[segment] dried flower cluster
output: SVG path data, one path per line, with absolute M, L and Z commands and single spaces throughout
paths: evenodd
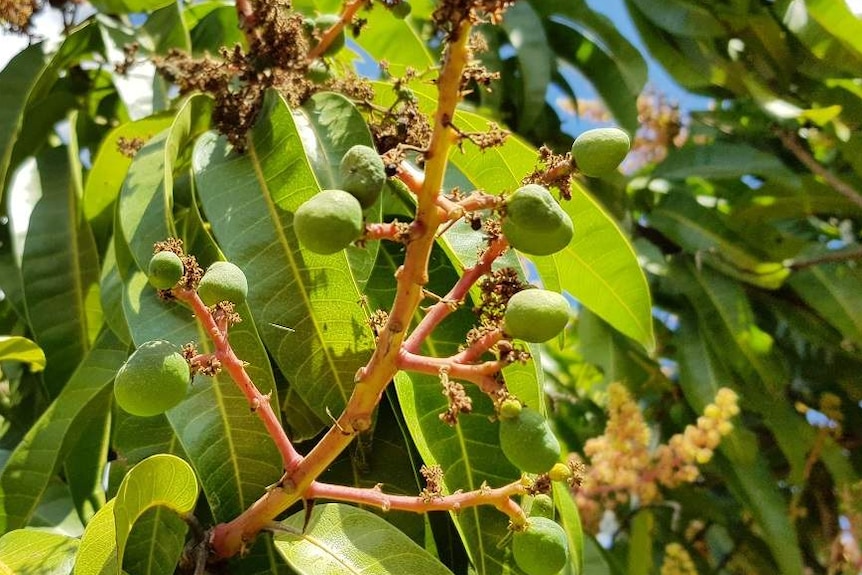
M 674 487 L 696 481 L 700 476 L 698 465 L 709 461 L 722 438 L 734 428 L 730 419 L 739 413 L 737 394 L 728 388 L 718 390 L 715 402 L 707 406 L 695 425 L 688 425 L 683 433 L 673 435 L 667 443 L 651 449 L 651 433 L 637 404 L 623 385 L 615 383 L 608 387 L 608 406 L 609 418 L 604 434 L 586 441 L 583 452 L 590 460 L 590 467 L 576 496 L 587 529 L 596 530 L 603 509 L 612 509 L 618 504 L 634 499 L 643 505 L 660 499 L 659 487 Z

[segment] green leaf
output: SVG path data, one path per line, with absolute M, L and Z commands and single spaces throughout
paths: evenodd
M 109 332 L 105 332 L 98 339 L 60 394 L 27 433 L 12 453 L 0 474 L 0 527 L 3 531 L 21 527 L 27 524 L 51 478 L 56 472 L 74 438 L 67 434 L 76 422 L 85 420 L 92 416 L 91 407 L 98 409 L 102 404 L 99 398 L 106 390 L 127 355 L 127 347 Z
M 840 331 L 843 337 L 857 348 L 862 348 L 862 299 L 858 288 L 862 283 L 862 272 L 858 268 L 839 264 L 822 264 L 795 271 L 789 281 L 790 287 L 812 308 L 826 321 Z
M 709 179 L 737 179 L 746 175 L 754 175 L 766 177 L 795 178 L 795 176 L 781 161 L 776 155 L 760 151 L 746 144 L 726 142 L 712 142 L 709 146 L 695 145 L 688 145 L 669 155 L 654 172 L 654 176 L 673 180 L 694 177 Z
M 154 44 L 154 52 L 161 54 L 168 54 L 171 49 L 177 49 L 187 52 L 191 50 L 191 39 L 183 17 L 183 3 L 174 0 L 163 7 L 158 9 L 151 13 L 144 24 L 139 30 L 139 34 L 143 32 L 150 36 Z
M 264 341 L 282 372 L 319 418 L 326 421 L 328 412 L 336 413 L 343 408 L 352 389 L 355 372 L 368 360 L 373 343 L 370 330 L 359 302 L 360 294 L 343 251 L 328 257 L 314 254 L 300 247 L 293 232 L 293 212 L 306 200 L 320 191 L 302 147 L 293 115 L 282 98 L 269 91 L 244 155 L 233 153 L 223 139 L 209 133 L 199 141 L 193 156 L 195 176 L 203 208 L 215 236 L 227 257 L 243 269 L 251 286 L 248 302 Z M 281 326 L 296 330 L 287 333 Z
M 197 500 L 198 492 L 198 484 L 193 469 L 183 460 L 170 454 L 158 454 L 144 460 L 135 466 L 126 476 L 115 498 L 114 511 L 118 565 L 122 563 L 125 546 L 134 523 L 148 509 L 158 506 L 166 507 L 180 515 L 191 514 Z
M 653 567 L 652 551 L 653 541 L 653 532 L 655 528 L 655 519 L 650 509 L 642 509 L 636 512 L 631 521 L 630 541 L 628 555 L 628 575 L 648 575 Z
M 572 199 L 561 204 L 575 225 L 575 234 L 570 244 L 558 254 L 532 258 L 543 281 L 548 289 L 564 289 L 621 333 L 633 339 L 651 351 L 655 345 L 652 318 L 652 306 L 649 288 L 632 246 L 609 215 L 586 191 L 575 185 L 572 191 Z
M 183 550 L 188 526 L 183 519 L 162 505 L 147 509 L 136 521 L 126 543 L 123 559 L 123 570 L 129 574 L 142 573 L 149 575 L 173 575 L 177 570 L 177 564 Z
M 67 575 L 71 573 L 79 543 L 78 539 L 73 538 L 63 535 L 32 529 L 22 529 L 9 532 L 0 537 L 0 573 L 4 574 L 27 575 Z
M 295 111 L 295 117 L 305 151 L 321 189 L 341 189 L 340 163 L 345 153 L 355 145 L 375 146 L 373 138 L 363 117 L 352 102 L 340 94 L 327 92 L 323 92 L 314 95 Z M 370 275 L 378 252 L 379 242 L 368 242 L 365 247 L 349 246 L 346 251 L 353 276 L 360 290 L 364 287 Z M 381 220 L 382 199 L 374 205 L 365 211 L 369 221 L 376 222 Z
M 116 526 L 114 516 L 114 508 L 115 500 L 113 499 L 106 503 L 89 522 L 81 539 L 73 573 L 75 575 L 117 575 L 121 572 L 117 561 Z
M 45 367 L 46 361 L 44 351 L 36 344 L 32 341 L 26 338 L 18 336 L 0 336 L 0 361 L 11 361 L 27 363 L 33 372 L 42 371 Z
M 721 36 L 725 35 L 725 29 L 721 22 L 714 17 L 709 10 L 698 2 L 693 2 L 685 0 L 632 0 L 642 13 L 652 21 L 655 25 L 668 32 L 675 35 L 698 38 L 708 38 Z
M 563 527 L 566 533 L 570 556 L 570 563 L 564 571 L 565 575 L 579 575 L 583 574 L 594 575 L 595 571 L 585 570 L 584 539 L 584 533 L 577 506 L 569 490 L 558 487 L 553 490 L 555 506 L 558 512 L 557 520 Z
M 523 91 L 518 121 L 520 126 L 528 127 L 533 124 L 544 108 L 546 91 L 551 79 L 551 69 L 552 55 L 541 19 L 529 3 L 521 2 L 513 5 L 506 10 L 501 26 L 505 31 L 518 59 L 521 76 L 520 86 Z
M 94 402 L 91 411 L 92 415 L 86 420 L 77 420 L 67 433 L 76 439 L 64 459 L 63 473 L 79 516 L 84 524 L 105 504 L 105 493 L 102 484 L 105 466 L 108 458 L 110 430 L 110 416 L 112 396 L 106 393 Z
M 183 15 L 187 27 L 190 31 L 190 35 L 193 53 L 196 57 L 207 53 L 215 53 L 223 46 L 231 46 L 239 44 L 247 48 L 247 41 L 238 24 L 237 11 L 234 5 L 227 5 L 220 1 L 212 1 L 187 5 Z
M 284 522 L 284 528 L 293 531 L 276 536 L 275 543 L 277 549 L 297 573 L 306 575 L 402 575 L 406 573 L 421 573 L 425 575 L 452 574 L 442 564 L 385 520 L 367 511 L 346 505 L 334 504 L 315 505 L 307 527 L 303 529 L 305 511 L 295 514 Z
M 0 94 L 0 154 L 0 202 L 2 202 L 13 150 L 23 124 L 23 116 L 32 90 L 36 86 L 45 66 L 44 47 L 42 43 L 35 43 L 15 55 L 0 73 L 0 83 L 4 88 Z
M 93 0 L 92 5 L 100 12 L 110 14 L 122 14 L 150 12 L 170 4 L 174 0 Z
M 73 172 L 80 169 L 76 156 L 70 164 L 68 151 L 62 147 L 47 150 L 36 159 L 41 195 L 30 215 L 23 251 L 21 268 L 23 289 L 29 323 L 35 339 L 47 356 L 45 380 L 50 396 L 55 397 L 89 348 L 102 323 L 98 292 L 98 257 L 92 233 L 77 207 L 79 199 L 78 176 Z

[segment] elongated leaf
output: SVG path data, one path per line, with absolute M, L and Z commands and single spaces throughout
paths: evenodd
M 172 575 L 176 572 L 178 559 L 183 551 L 188 525 L 181 517 L 162 505 L 155 507 L 151 507 L 138 517 L 128 537 L 123 556 L 123 570 L 128 573 L 144 573 L 148 575 Z
M 730 436 L 724 439 L 720 445 L 720 452 L 725 456 L 718 460 L 725 473 L 733 477 L 733 486 L 740 500 L 752 510 L 775 560 L 785 574 L 799 574 L 802 561 L 801 552 L 797 544 L 794 526 L 788 518 L 785 502 L 763 459 L 756 456 L 757 450 L 749 431 L 737 428 Z M 719 388 L 727 386 L 732 377 L 714 358 L 702 337 L 697 322 L 691 314 L 683 314 L 677 339 L 679 353 L 678 357 L 681 373 L 680 386 L 687 400 L 695 411 L 701 412 L 708 403 L 712 402 Z
M 862 284 L 862 274 L 859 269 L 837 264 L 826 264 L 807 268 L 794 272 L 789 281 L 790 285 L 797 294 L 826 321 L 840 331 L 844 338 L 858 348 L 862 347 L 862 300 L 859 289 Z
M 30 529 L 22 529 L 9 532 L 0 537 L 0 573 L 20 575 L 68 575 L 72 570 L 74 559 L 79 543 L 78 539 L 73 538 L 63 535 Z
M 326 419 L 328 411 L 336 414 L 345 404 L 352 389 L 354 374 L 368 359 L 372 345 L 371 333 L 359 303 L 360 295 L 343 251 L 327 257 L 314 254 L 300 247 L 293 232 L 293 212 L 319 189 L 302 147 L 294 118 L 283 99 L 271 91 L 249 140 L 247 152 L 242 156 L 232 152 L 224 140 L 211 135 L 203 136 L 196 147 L 193 159 L 196 180 L 205 213 L 215 236 L 227 257 L 243 269 L 250 282 L 249 304 L 264 341 L 282 372 L 319 418 Z M 289 334 L 278 325 L 296 330 Z
M 31 371 L 35 372 L 43 370 L 46 362 L 45 355 L 41 348 L 32 341 L 26 338 L 18 336 L 0 336 L 0 361 L 14 361 L 29 364 Z
M 655 528 L 655 520 L 651 510 L 647 509 L 642 509 L 635 514 L 632 521 L 628 559 L 628 568 L 627 572 L 631 575 L 647 575 L 653 567 L 652 551 L 653 541 L 653 532 Z
M 110 412 L 112 401 L 112 394 L 106 394 L 97 399 L 93 404 L 90 417 L 83 421 L 76 421 L 69 431 L 69 435 L 76 439 L 65 458 L 63 474 L 81 521 L 85 524 L 106 501 L 104 489 L 102 485 L 105 466 L 108 457 L 110 430 Z
M 685 0 L 632 0 L 637 7 L 660 28 L 675 35 L 701 38 L 706 37 L 714 37 L 723 35 L 725 30 L 721 23 L 711 15 L 708 9 L 697 2 L 692 2 Z
M 275 544 L 277 549 L 296 572 L 302 575 L 401 575 L 407 573 L 419 573 L 430 575 L 443 575 L 452 573 L 424 550 L 383 519 L 367 511 L 341 504 L 316 505 L 307 526 L 303 529 L 305 517 L 305 512 L 296 513 L 284 522 L 285 527 L 297 533 L 277 535 Z
M 100 12 L 111 14 L 120 14 L 149 12 L 170 4 L 173 0 L 94 0 L 91 4 Z
M 73 171 L 81 169 L 78 163 L 70 164 L 66 149 L 56 148 L 47 151 L 37 159 L 41 190 L 41 197 L 31 213 L 22 257 L 21 274 L 28 319 L 36 341 L 45 352 L 48 361 L 45 373 L 46 386 L 51 396 L 55 397 L 90 346 L 101 324 L 101 312 L 98 299 L 98 258 L 93 237 L 77 206 L 79 196 Z
M 303 145 L 321 189 L 341 189 L 340 165 L 344 154 L 355 145 L 362 145 L 374 148 L 374 141 L 364 119 L 353 103 L 339 93 L 317 93 L 307 100 L 295 113 L 297 125 Z M 359 289 L 363 288 L 371 273 L 377 254 L 379 242 L 370 242 L 364 247 L 349 246 L 346 251 L 353 276 Z M 367 221 L 376 222 L 381 220 L 382 199 L 366 211 Z
M 762 152 L 745 144 L 722 142 L 716 142 L 708 146 L 688 145 L 671 154 L 656 170 L 655 176 L 670 179 L 683 179 L 689 177 L 695 177 L 721 179 L 737 179 L 746 175 L 770 176 L 790 178 L 794 177 L 791 171 L 774 155 Z
M 507 9 L 502 22 L 502 26 L 515 50 L 518 59 L 523 91 L 521 98 L 521 112 L 518 119 L 520 126 L 529 127 L 544 109 L 546 91 L 551 79 L 551 67 L 552 55 L 541 19 L 531 5 L 526 2 L 519 2 Z
M 32 515 L 51 478 L 56 472 L 70 444 L 76 438 L 69 437 L 68 432 L 76 421 L 85 420 L 91 415 L 89 411 L 90 406 L 101 407 L 101 402 L 97 400 L 113 379 L 114 375 L 127 356 L 126 346 L 109 332 L 105 332 L 100 337 L 57 398 L 39 419 L 11 454 L 0 475 L 0 526 L 4 531 L 24 526 Z
M 0 73 L 0 82 L 4 87 L 0 96 L 0 156 L 0 205 L 2 205 L 3 193 L 6 187 L 7 177 L 13 149 L 23 123 L 23 114 L 32 89 L 36 84 L 45 65 L 44 46 L 40 43 L 36 43 L 17 54 Z
M 193 469 L 183 460 L 170 454 L 159 454 L 146 459 L 134 467 L 126 476 L 115 498 L 114 509 L 118 561 L 121 565 L 127 539 L 134 523 L 146 510 L 158 506 L 164 506 L 181 515 L 189 513 L 194 509 L 198 494 L 198 484 Z
M 564 572 L 567 575 L 579 575 L 583 573 L 590 575 L 594 575 L 593 570 L 587 571 L 584 568 L 585 557 L 584 552 L 584 534 L 578 510 L 571 493 L 567 490 L 555 487 L 553 494 L 558 516 L 556 520 L 563 526 L 567 537 L 570 556 L 570 561 Z

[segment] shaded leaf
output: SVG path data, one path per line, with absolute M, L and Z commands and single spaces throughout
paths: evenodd
M 857 268 L 839 264 L 824 264 L 795 271 L 789 281 L 791 288 L 826 321 L 840 331 L 843 337 L 857 348 L 862 347 L 862 300 L 859 296 L 859 289 L 862 284 L 862 272 Z
M 389 575 L 401 575 L 405 573 L 419 573 L 431 575 L 452 573 L 431 555 L 383 519 L 369 512 L 350 506 L 334 503 L 315 506 L 307 527 L 303 528 L 305 511 L 295 514 L 284 522 L 284 527 L 295 532 L 275 536 L 275 546 L 296 572 L 303 575 L 344 575 L 348 574 Z
M 521 112 L 518 117 L 519 126 L 529 127 L 543 110 L 546 90 L 551 80 L 551 66 L 552 56 L 540 17 L 528 2 L 519 2 L 507 9 L 501 24 L 514 48 L 518 59 L 523 93 L 521 97 Z

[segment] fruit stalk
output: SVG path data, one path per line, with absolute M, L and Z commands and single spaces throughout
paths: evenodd
M 468 44 L 471 25 L 463 21 L 452 34 L 438 81 L 438 103 L 431 142 L 426 155 L 426 172 L 413 225 L 418 236 L 408 245 L 404 263 L 396 273 L 397 291 L 386 325 L 381 329 L 376 348 L 368 364 L 357 373 L 356 385 L 345 409 L 336 422 L 306 457 L 295 466 L 288 466 L 282 481 L 231 522 L 218 525 L 213 529 L 211 540 L 212 549 L 218 557 L 230 557 L 241 551 L 272 519 L 302 497 L 312 483 L 352 441 L 355 434 L 371 427 L 371 413 L 379 402 L 383 392 L 398 370 L 397 359 L 407 328 L 422 299 L 424 286 L 428 280 L 428 262 L 441 220 L 436 204 L 436 199 L 442 186 L 450 148 L 454 141 L 450 123 L 459 100 L 462 75 L 469 56 Z M 352 7 L 355 13 L 363 1 L 353 2 L 346 7 L 342 21 Z
M 284 469 L 289 469 L 297 465 L 303 458 L 296 450 L 287 436 L 270 402 L 270 394 L 264 395 L 258 390 L 245 370 L 244 363 L 236 355 L 229 342 L 226 331 L 219 328 L 209 309 L 203 302 L 195 291 L 186 289 L 175 289 L 172 294 L 180 301 L 191 307 L 197 320 L 210 338 L 216 350 L 215 354 L 221 365 L 242 391 L 248 400 L 252 410 L 257 414 L 275 443 L 282 457 Z
M 324 33 L 318 44 L 311 49 L 308 54 L 308 61 L 311 62 L 324 54 L 329 46 L 342 31 L 345 25 L 351 22 L 355 14 L 366 4 L 367 0 L 353 0 L 345 5 L 339 20 Z

